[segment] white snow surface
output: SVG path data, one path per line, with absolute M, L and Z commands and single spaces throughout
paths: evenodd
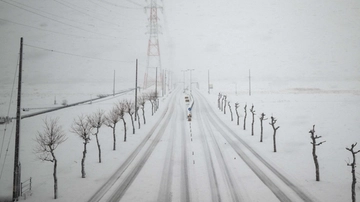
M 206 95 L 210 104 L 217 110 L 217 93 L 227 94 L 230 103 L 240 102 L 241 124 L 243 116 L 242 106 L 254 104 L 256 113 L 254 137 L 250 135 L 251 115 L 248 111 L 247 130 L 230 121 L 229 115 L 218 111 L 218 115 L 263 157 L 318 201 L 350 201 L 351 172 L 347 163 L 351 161 L 351 155 L 345 148 L 359 141 L 360 127 L 360 2 L 355 0 L 322 0 L 316 1 L 304 0 L 282 1 L 278 0 L 228 1 L 157 1 L 162 8 L 158 12 L 161 33 L 159 39 L 162 67 L 172 72 L 173 83 L 178 83 L 178 87 L 182 87 L 183 77 L 181 70 L 192 69 L 192 81 L 199 84 L 201 92 Z M 47 1 L 41 0 L 21 1 L 0 0 L 0 116 L 16 116 L 16 85 L 12 90 L 18 61 L 20 37 L 24 37 L 22 107 L 33 109 L 25 114 L 53 106 L 56 97 L 58 107 L 63 100 L 72 103 L 111 93 L 113 89 L 113 74 L 116 70 L 116 91 L 134 87 L 135 59 L 139 59 L 140 85 L 146 69 L 148 39 L 147 30 L 149 11 L 144 12 L 147 1 L 83 0 L 61 0 Z M 110 100 L 83 105 L 29 118 L 22 120 L 20 159 L 22 167 L 22 180 L 33 178 L 33 194 L 25 201 L 53 201 L 52 163 L 39 161 L 33 151 L 36 145 L 35 138 L 38 132 L 42 130 L 44 119 L 58 117 L 68 139 L 55 150 L 58 160 L 59 198 L 55 201 L 87 201 L 123 162 L 149 131 L 154 123 L 161 118 L 162 111 L 168 103 L 168 94 L 161 98 L 159 111 L 151 117 L 150 103 L 146 105 L 147 123 L 132 136 L 130 120 L 127 116 L 128 142 L 122 142 L 123 129 L 121 123 L 117 129 L 118 150 L 112 151 L 111 129 L 101 127 L 100 140 L 103 150 L 103 163 L 97 163 L 97 148 L 94 139 L 90 142 L 86 162 L 87 178 L 81 179 L 80 166 L 83 142 L 69 131 L 73 120 L 81 114 L 88 115 L 99 109 L 110 110 L 119 100 L 133 98 L 133 92 Z M 0 168 L 4 167 L 0 180 L 0 197 L 12 197 L 13 146 L 15 121 L 8 125 L 0 125 L 1 132 L 0 141 L 1 145 Z M 320 166 L 321 181 L 316 183 L 312 158 L 309 131 L 315 123 L 317 135 L 327 142 L 317 148 Z M 272 131 L 267 119 L 264 123 L 264 143 L 259 143 L 259 116 L 263 111 L 268 117 L 272 115 L 278 119 L 279 130 L 277 136 L 278 153 L 272 152 Z M 252 96 L 248 96 L 248 79 L 249 69 L 251 73 Z M 208 72 L 214 89 L 207 95 Z M 142 194 L 133 189 L 129 192 L 135 197 Z M 255 193 L 257 188 L 243 182 L 245 186 L 254 188 L 250 193 Z M 185 82 L 187 86 L 190 78 L 186 71 Z M 161 172 L 162 166 L 157 169 L 153 171 Z

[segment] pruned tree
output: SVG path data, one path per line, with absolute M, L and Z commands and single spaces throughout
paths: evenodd
M 133 101 L 129 100 L 125 100 L 124 102 L 125 112 L 128 113 L 131 119 L 132 126 L 133 130 L 133 134 L 135 134 L 135 131 L 134 120 L 133 116 L 135 112 L 135 105 Z
M 357 144 L 357 143 L 353 144 L 352 144 L 350 148 L 346 148 L 346 150 L 350 151 L 352 154 L 352 159 L 353 157 L 352 163 L 347 163 L 347 165 L 351 167 L 352 179 L 351 189 L 352 197 L 352 202 L 355 202 L 356 200 L 356 193 L 355 186 L 357 181 L 356 178 L 356 172 L 355 167 L 356 169 L 356 157 L 355 155 L 360 152 L 360 150 L 356 151 L 354 149 Z
M 263 112 L 260 117 L 260 121 L 261 131 L 260 138 L 260 142 L 263 142 L 263 120 L 267 120 L 268 119 L 264 117 L 266 116 Z
M 238 111 L 239 103 L 235 103 L 235 109 L 237 117 L 237 125 L 239 125 L 239 116 L 240 118 Z
M 146 124 L 145 111 L 145 107 L 146 99 L 145 95 L 141 95 L 143 96 L 138 97 L 138 102 L 140 107 L 142 111 L 143 121 L 144 124 Z
M 224 106 L 223 104 L 223 111 L 225 115 L 226 113 L 226 109 L 227 101 L 227 97 L 225 94 L 223 97 L 224 102 L 223 100 L 223 102 Z
M 55 151 L 58 146 L 62 143 L 66 141 L 66 136 L 62 128 L 58 123 L 58 118 L 54 119 L 46 120 L 44 120 L 44 124 L 45 124 L 43 132 L 38 132 L 38 135 L 35 140 L 37 142 L 37 146 L 34 150 L 34 151 L 37 155 L 38 158 L 43 161 L 48 161 L 54 163 L 53 171 L 54 189 L 54 199 L 57 199 L 58 195 L 58 191 L 57 168 L 57 159 L 55 155 Z
M 101 128 L 104 123 L 105 119 L 104 114 L 105 113 L 104 110 L 99 110 L 93 114 L 88 116 L 88 121 L 90 124 L 92 128 L 96 129 L 96 131 L 92 134 L 96 137 L 96 141 L 98 149 L 98 160 L 100 164 L 101 162 L 101 148 L 98 136 L 100 128 Z
M 135 117 L 137 117 L 138 127 L 139 130 L 141 127 L 141 122 L 139 114 L 139 108 L 140 108 L 138 104 L 136 107 L 135 113 Z
M 126 101 L 122 101 L 124 102 L 119 102 L 117 106 L 118 111 L 118 115 L 121 120 L 123 121 L 124 133 L 124 142 L 128 141 L 127 140 L 127 130 L 125 118 L 125 114 L 127 110 L 128 105 L 127 107 Z
M 105 118 L 104 124 L 108 127 L 112 128 L 113 134 L 113 150 L 116 150 L 116 126 L 119 121 L 120 121 L 119 112 L 118 114 L 118 109 L 117 107 L 113 107 L 111 111 L 109 111 Z
M 233 113 L 231 108 L 230 101 L 228 101 L 228 105 L 231 117 L 231 121 L 233 121 Z
M 92 133 L 92 129 L 93 129 L 91 125 L 88 121 L 84 115 L 80 115 L 77 119 L 75 119 L 71 127 L 71 132 L 77 135 L 84 141 L 83 143 L 84 147 L 83 150 L 83 154 L 81 164 L 81 172 L 82 178 L 85 178 L 86 177 L 85 166 L 85 161 L 87 150 L 87 145 L 90 141 L 91 140 L 90 136 Z
M 218 109 L 221 110 L 221 101 L 222 95 L 220 92 L 218 95 Z
M 272 115 L 271 117 L 271 122 L 269 123 L 272 127 L 274 132 L 273 133 L 273 142 L 274 152 L 277 152 L 276 145 L 276 133 L 280 126 L 275 127 L 275 125 L 277 121 L 277 119 L 275 119 Z
M 319 136 L 315 135 L 315 125 L 313 125 L 313 128 L 308 132 L 312 135 L 310 137 L 312 141 L 311 140 L 312 148 L 312 154 L 315 166 L 316 181 L 320 181 L 320 173 L 319 169 L 318 156 L 316 154 L 316 147 L 322 144 L 327 141 L 322 141 L 318 143 L 315 141 L 318 139 L 322 137 L 323 136 Z
M 250 111 L 252 114 L 252 123 L 251 134 L 253 137 L 254 133 L 254 119 L 255 113 L 254 106 L 252 103 L 252 106 L 250 110 Z
M 150 101 L 152 108 L 152 115 L 154 115 L 155 111 L 156 113 L 157 107 L 157 95 L 155 91 L 152 92 L 147 95 L 147 99 Z
M 150 98 L 152 102 L 154 111 L 155 112 L 158 110 L 159 106 L 158 93 L 154 91 L 153 90 L 150 94 Z
M 247 110 L 247 104 L 245 104 L 244 109 L 244 117 L 243 130 L 246 130 L 246 124 Z

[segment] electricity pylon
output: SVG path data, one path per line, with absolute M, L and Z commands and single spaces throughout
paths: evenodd
M 150 86 L 155 85 L 156 72 L 156 68 L 158 68 L 158 72 L 162 72 L 161 69 L 161 61 L 159 43 L 158 36 L 160 32 L 159 30 L 158 19 L 159 21 L 158 14 L 158 9 L 162 9 L 163 8 L 158 5 L 156 0 L 150 0 L 149 6 L 145 7 L 145 11 L 150 10 L 150 14 L 148 19 L 149 21 L 148 27 L 149 31 L 147 33 L 149 36 L 148 44 L 147 57 L 147 62 L 146 71 L 144 79 L 144 88 L 148 88 Z M 162 85 L 162 80 L 160 80 L 159 84 Z M 161 76 L 158 78 L 162 78 Z

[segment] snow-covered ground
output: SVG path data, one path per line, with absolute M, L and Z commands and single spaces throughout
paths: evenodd
M 360 2 L 352 0 L 291 1 L 287 2 L 277 0 L 233 1 L 185 1 L 158 2 L 163 8 L 158 17 L 162 33 L 159 37 L 162 57 L 162 67 L 173 72 L 175 78 L 182 83 L 183 73 L 179 70 L 192 69 L 192 81 L 199 83 L 202 92 L 207 93 L 208 71 L 214 88 L 208 98 L 215 110 L 218 92 L 228 95 L 228 101 L 241 103 L 239 110 L 243 117 L 242 106 L 254 104 L 256 112 L 255 138 L 250 135 L 250 112 L 246 132 L 229 121 L 230 117 L 219 112 L 219 116 L 242 135 L 245 141 L 280 170 L 321 201 L 350 201 L 351 170 L 346 164 L 351 158 L 350 153 L 344 149 L 359 140 L 360 62 Z M 33 108 L 30 113 L 42 108 L 53 107 L 55 98 L 58 106 L 64 100 L 70 103 L 93 98 L 100 94 L 108 94 L 113 92 L 113 74 L 116 70 L 116 91 L 134 87 L 135 59 L 139 59 L 140 84 L 146 69 L 146 55 L 148 39 L 146 24 L 149 12 L 145 13 L 146 1 L 108 1 L 58 0 L 51 1 L 33 0 L 27 2 L 3 0 L 0 4 L 0 116 L 6 116 L 10 105 L 9 116 L 15 116 L 16 86 L 12 90 L 18 59 L 20 37 L 24 37 L 23 86 L 22 108 Z M 118 151 L 111 151 L 111 130 L 105 127 L 101 129 L 100 140 L 103 147 L 103 164 L 97 163 L 97 149 L 94 140 L 90 143 L 87 161 L 87 179 L 80 179 L 80 166 L 82 141 L 69 131 L 74 118 L 82 114 L 90 114 L 99 109 L 109 110 L 119 100 L 134 96 L 130 93 L 121 97 L 88 105 L 83 105 L 26 119 L 22 121 L 21 158 L 23 180 L 33 177 L 33 194 L 27 201 L 52 201 L 52 163 L 39 161 L 33 152 L 37 131 L 42 131 L 43 119 L 58 117 L 69 139 L 57 149 L 59 164 L 59 201 L 85 201 L 105 182 L 148 132 L 156 121 L 161 118 L 163 107 L 151 118 L 149 102 L 146 107 L 148 123 L 133 135 L 129 134 L 128 143 L 122 143 L 122 126 L 118 128 Z M 14 141 L 14 122 L 6 127 L 1 125 L 1 145 L 0 168 L 5 167 L 0 180 L 1 196 L 11 196 L 12 183 L 13 147 L 10 140 L 9 151 L 5 152 L 9 139 Z M 271 114 L 278 119 L 278 153 L 272 153 L 270 126 L 265 122 L 265 143 L 259 143 L 258 115 L 263 112 L 270 118 Z M 317 149 L 321 168 L 321 182 L 315 182 L 309 132 L 315 123 L 317 134 L 327 141 Z M 248 96 L 248 77 L 251 70 L 252 95 Z M 163 98 L 160 105 L 166 105 L 167 99 Z M 189 84 L 189 72 L 184 80 Z

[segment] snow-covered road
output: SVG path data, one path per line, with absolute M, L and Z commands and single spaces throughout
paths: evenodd
M 198 91 L 193 92 L 195 104 L 192 113 L 193 117 L 192 121 L 187 121 L 187 105 L 184 100 L 185 94 L 178 90 L 173 92 L 165 109 L 160 120 L 155 124 L 144 139 L 112 177 L 93 195 L 89 201 L 211 201 L 312 201 L 311 197 L 306 194 L 277 170 L 241 139 L 236 131 L 232 131 L 216 114 L 206 99 Z

